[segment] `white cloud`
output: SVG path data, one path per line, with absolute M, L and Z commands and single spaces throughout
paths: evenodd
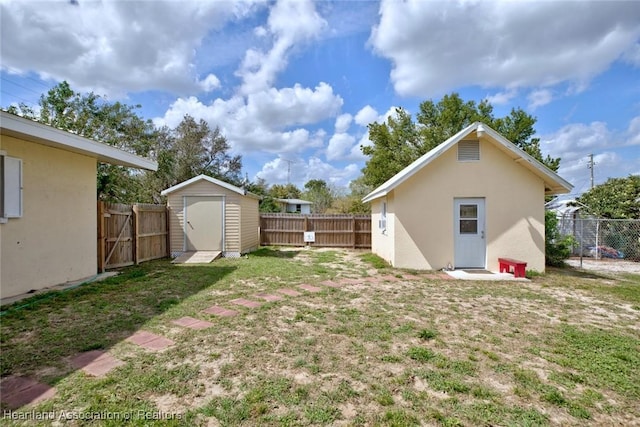
M 313 3 L 309 0 L 280 0 L 271 7 L 267 27 L 260 27 L 255 31 L 263 37 L 272 36 L 274 40 L 271 49 L 266 52 L 258 49 L 250 49 L 246 52 L 245 57 L 236 73 L 243 81 L 240 92 L 245 95 L 264 90 L 272 86 L 278 74 L 285 69 L 292 49 L 296 46 L 319 36 L 328 24 L 317 12 Z
M 288 180 L 299 188 L 303 187 L 305 183 L 312 179 L 323 179 L 328 183 L 340 187 L 346 187 L 350 181 L 354 179 L 359 175 L 360 171 L 359 167 L 355 164 L 349 164 L 341 168 L 336 167 L 323 161 L 317 157 L 311 157 L 306 160 L 299 157 L 286 160 L 293 160 L 289 168 L 289 163 L 282 158 L 278 157 L 271 161 L 264 164 L 263 168 L 255 176 L 264 179 L 271 184 L 286 184 Z
M 547 89 L 540 89 L 532 92 L 528 95 L 529 107 L 530 110 L 534 110 L 539 107 L 549 104 L 553 98 L 553 94 L 551 90 Z
M 205 79 L 200 82 L 200 84 L 202 88 L 205 92 L 210 92 L 220 87 L 220 80 L 213 74 L 209 74 Z
M 551 2 L 476 1 L 436 2 L 417 0 L 397 1 L 383 0 L 380 6 L 380 21 L 373 29 L 369 41 L 375 52 L 392 61 L 391 79 L 397 93 L 407 96 L 436 96 L 457 88 L 472 85 L 488 87 L 547 87 L 562 82 L 574 83 L 579 87 L 604 70 L 640 38 L 640 9 L 635 2 L 579 2 L 575 1 Z
M 623 60 L 628 63 L 640 69 L 640 42 L 637 42 L 628 49 L 623 55 Z
M 153 119 L 156 125 L 177 126 L 186 113 L 197 119 L 202 118 L 213 126 L 219 126 L 236 152 L 243 153 L 257 150 L 272 153 L 299 153 L 310 148 L 319 148 L 323 146 L 326 133 L 321 129 L 312 131 L 294 126 L 314 124 L 337 115 L 342 105 L 342 98 L 334 94 L 331 86 L 321 82 L 314 90 L 296 85 L 292 88 L 285 88 L 278 90 L 274 88 L 252 94 L 246 97 L 235 96 L 226 100 L 219 98 L 207 105 L 195 97 L 177 99 L 165 113 L 163 117 Z
M 359 125 L 365 127 L 369 124 L 378 120 L 378 112 L 374 108 L 369 105 L 364 106 L 355 116 L 355 122 Z
M 576 186 L 573 193 L 578 194 L 587 190 L 590 185 L 590 171 L 587 166 L 590 154 L 594 154 L 595 167 L 594 172 L 596 185 L 603 182 L 609 177 L 616 177 L 625 176 L 636 172 L 639 167 L 637 156 L 622 154 L 639 143 L 640 117 L 634 117 L 624 131 L 618 132 L 610 130 L 605 122 L 593 122 L 589 124 L 577 123 L 567 125 L 552 134 L 541 136 L 541 147 L 544 155 L 561 158 L 559 174 Z
M 353 116 L 351 114 L 346 113 L 339 115 L 336 119 L 335 125 L 335 129 L 336 133 L 342 133 L 347 132 L 347 131 L 351 124 L 353 120 Z
M 347 133 L 336 133 L 330 138 L 328 146 L 326 152 L 326 156 L 328 160 L 343 160 L 347 153 L 351 154 L 350 153 L 351 149 L 356 139 L 351 135 Z
M 118 97 L 130 92 L 150 90 L 162 90 L 174 93 L 191 93 L 214 88 L 212 76 L 199 82 L 196 67 L 196 53 L 204 37 L 212 30 L 220 29 L 228 22 L 242 19 L 254 13 L 263 1 L 213 2 L 88 1 L 73 5 L 68 2 L 32 1 L 7 1 L 0 3 L 0 20 L 2 31 L 2 67 L 13 72 L 23 73 L 34 71 L 44 78 L 69 81 L 79 91 L 93 91 Z
M 626 145 L 640 145 L 640 116 L 636 116 L 631 120 L 629 125 L 627 131 Z
M 578 123 L 566 125 L 553 134 L 541 136 L 541 148 L 545 154 L 549 154 L 553 157 L 561 157 L 563 162 L 568 161 L 572 161 L 586 156 L 595 150 L 604 148 L 611 143 L 612 134 L 608 129 L 606 123 L 602 122 L 593 122 L 589 124 Z
M 506 105 L 514 98 L 518 95 L 518 91 L 515 89 L 508 89 L 507 91 L 499 92 L 493 95 L 486 96 L 486 99 L 490 104 L 495 105 Z
M 297 84 L 292 88 L 277 89 L 273 88 L 248 95 L 245 114 L 249 117 L 258 119 L 263 125 L 275 128 L 280 128 L 296 124 L 306 124 L 315 123 L 324 119 L 335 116 L 341 109 L 343 101 L 339 95 L 335 95 L 331 86 L 326 83 L 322 82 L 314 89 L 304 88 Z

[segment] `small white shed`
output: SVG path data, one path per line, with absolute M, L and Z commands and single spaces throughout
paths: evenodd
M 313 202 L 299 199 L 275 199 L 280 205 L 283 212 L 290 213 L 311 214 L 311 207 L 313 204 Z
M 186 252 L 205 251 L 221 251 L 224 257 L 236 257 L 259 248 L 259 203 L 260 197 L 228 183 L 205 175 L 200 175 L 164 190 L 161 194 L 167 196 L 167 205 L 169 209 L 170 249 L 172 256 L 176 257 Z

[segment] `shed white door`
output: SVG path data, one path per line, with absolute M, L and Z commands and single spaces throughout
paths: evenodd
M 223 251 L 223 211 L 224 205 L 222 197 L 206 196 L 186 196 L 184 201 L 185 231 L 185 251 Z
M 484 198 L 456 198 L 454 201 L 454 227 L 455 231 L 454 242 L 454 264 L 455 268 L 485 268 L 486 262 L 485 215 L 485 202 Z

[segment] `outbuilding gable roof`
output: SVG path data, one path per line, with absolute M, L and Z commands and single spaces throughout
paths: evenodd
M 219 186 L 236 193 L 258 199 L 261 197 L 252 193 L 248 192 L 243 188 L 238 187 L 218 179 L 211 177 L 207 175 L 202 174 L 182 182 L 162 191 L 160 195 L 167 195 L 181 189 L 186 187 L 199 181 L 206 181 Z
M 544 180 L 545 186 L 545 193 L 549 195 L 567 193 L 574 187 L 567 181 L 488 126 L 480 122 L 475 122 L 457 133 L 441 144 L 436 147 L 413 162 L 363 198 L 363 202 L 369 202 L 386 195 L 420 170 L 474 132 L 485 141 L 491 142 L 508 155 L 515 161 Z
M 313 202 L 300 199 L 276 199 L 276 201 L 289 204 L 312 205 L 314 203 Z
M 112 146 L 105 144 L 32 120 L 21 117 L 4 111 L 0 111 L 0 134 L 5 135 L 83 155 L 94 158 L 101 162 L 155 171 L 157 170 L 157 162 L 146 159 L 124 151 Z

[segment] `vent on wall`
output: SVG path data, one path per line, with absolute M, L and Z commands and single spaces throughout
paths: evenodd
M 458 142 L 458 161 L 476 161 L 480 160 L 479 141 L 475 140 L 469 141 L 462 141 Z

